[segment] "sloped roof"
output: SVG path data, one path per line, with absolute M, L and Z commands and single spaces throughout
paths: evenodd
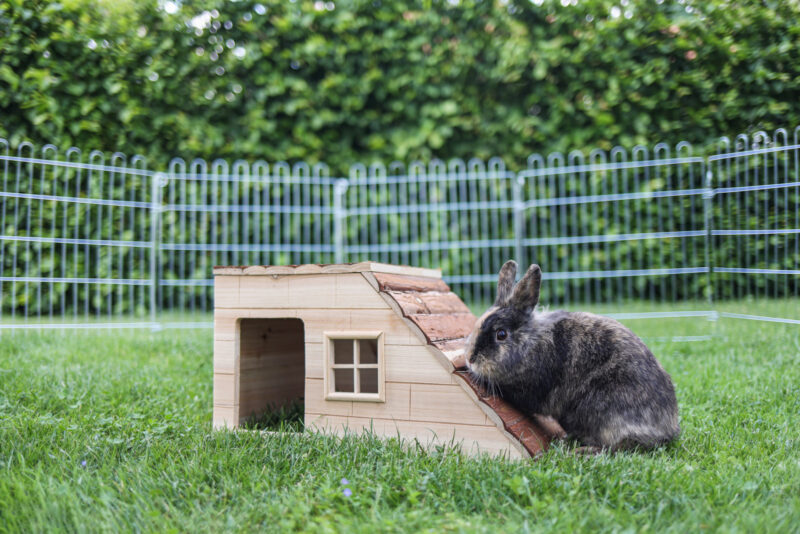
M 491 393 L 472 378 L 465 368 L 464 357 L 468 337 L 477 319 L 456 294 L 452 292 L 445 282 L 439 278 L 388 273 L 372 272 L 367 279 L 373 278 L 377 289 L 397 312 L 419 329 L 432 350 L 440 354 L 439 361 L 457 376 L 458 380 L 501 430 L 520 443 L 530 456 L 537 456 L 547 449 L 551 440 L 560 433 L 560 428 L 544 419 L 535 420 L 525 415 L 502 398 Z
M 491 393 L 474 380 L 465 369 L 464 356 L 468 338 L 477 319 L 469 309 L 441 278 L 441 271 L 436 270 L 371 262 L 341 264 L 318 264 L 271 266 L 219 266 L 214 268 L 214 275 L 292 275 L 361 273 L 397 314 L 427 342 L 429 349 L 444 367 L 456 376 L 459 384 L 497 426 L 532 456 L 537 456 L 547 449 L 551 440 L 561 431 L 557 423 L 549 423 L 547 419 L 534 419 L 522 413 L 502 398 Z

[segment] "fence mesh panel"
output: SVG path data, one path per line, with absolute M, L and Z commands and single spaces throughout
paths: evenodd
M 726 137 L 721 140 L 719 153 L 708 159 L 713 174 L 715 199 L 713 211 L 714 292 L 716 300 L 721 302 L 721 314 L 729 316 L 752 316 L 800 323 L 800 307 L 797 300 L 800 295 L 800 163 L 799 126 L 792 134 L 781 128 L 771 136 L 759 131 L 751 137 L 740 135 L 731 143 Z
M 0 200 L 0 247 L 2 322 L 21 327 L 43 322 L 76 323 L 89 316 L 116 321 L 123 317 L 131 317 L 146 321 L 153 319 L 152 280 L 153 239 L 151 222 L 153 178 L 141 157 L 128 158 L 118 153 L 108 156 L 96 151 L 85 156 L 73 147 L 61 155 L 53 145 L 46 145 L 38 151 L 29 143 L 21 143 L 12 156 L 7 142 L 0 140 L 3 176 Z
M 684 144 L 678 149 L 686 155 L 671 156 L 667 146 L 657 146 L 652 159 L 646 148 L 635 149 L 630 157 L 625 150 L 617 148 L 609 153 L 594 150 L 587 160 L 582 153 L 575 152 L 566 157 L 557 153 L 544 157 L 535 154 L 529 158 L 528 169 L 519 174 L 524 180 L 524 210 L 522 214 L 523 262 L 537 262 L 547 266 L 546 279 L 552 280 L 543 288 L 545 300 L 555 305 L 575 303 L 622 303 L 633 300 L 657 302 L 661 305 L 689 300 L 701 301 L 708 285 L 704 212 L 704 159 L 689 156 L 690 147 Z
M 713 156 L 697 157 L 687 143 L 563 154 L 531 155 L 516 173 L 499 158 L 363 165 L 353 164 L 347 177 L 332 176 L 324 164 L 172 160 L 164 170 L 149 170 L 143 157 L 42 147 L 0 141 L 0 328 L 198 325 L 193 318 L 201 317 L 205 326 L 213 306 L 213 265 L 329 263 L 367 260 L 441 268 L 445 279 L 467 302 L 483 307 L 493 301 L 497 270 L 510 257 L 522 264 L 541 263 L 546 274 L 541 301 L 550 306 L 593 309 L 626 319 L 685 317 L 740 317 L 800 324 L 800 170 L 798 128 L 721 140 Z M 699 336 L 709 321 L 698 321 Z

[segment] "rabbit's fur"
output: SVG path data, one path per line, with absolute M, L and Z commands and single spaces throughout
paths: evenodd
M 496 303 L 477 321 L 466 352 L 467 365 L 473 376 L 497 392 L 525 413 L 548 415 L 556 419 L 569 436 L 588 446 L 612 450 L 636 447 L 650 448 L 674 439 L 680 433 L 676 396 L 671 379 L 647 347 L 632 331 L 613 319 L 588 313 L 557 311 L 536 313 L 542 269 L 532 264 L 518 284 L 514 285 L 517 267 L 515 262 L 509 261 L 501 268 Z M 499 330 L 505 330 L 505 339 L 498 339 Z

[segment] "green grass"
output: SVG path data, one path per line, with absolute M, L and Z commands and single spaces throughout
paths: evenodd
M 714 325 L 718 338 L 696 343 L 651 342 L 651 347 L 677 383 L 683 432 L 676 444 L 651 452 L 582 457 L 560 444 L 538 461 L 514 462 L 488 458 L 471 459 L 451 450 L 420 451 L 413 445 L 364 437 L 340 439 L 322 435 L 261 434 L 256 432 L 211 432 L 212 348 L 210 331 L 0 333 L 0 532 L 106 531 L 392 531 L 666 531 L 799 532 L 800 523 L 800 327 L 726 319 Z M 629 323 L 643 337 L 662 331 L 664 321 L 633 321 Z M 697 318 L 669 321 L 673 336 L 693 331 Z M 341 478 L 347 478 L 353 495 L 345 498 Z

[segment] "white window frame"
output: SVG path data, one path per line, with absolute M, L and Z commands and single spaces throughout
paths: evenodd
M 374 402 L 385 402 L 385 360 L 384 335 L 382 331 L 335 331 L 331 332 L 323 332 L 324 371 L 323 375 L 324 383 L 325 399 L 330 400 Z M 342 339 L 353 340 L 353 364 L 336 364 L 334 358 L 334 341 Z M 334 369 L 353 369 L 354 375 L 354 392 L 334 392 L 335 386 Z M 360 393 L 359 369 L 378 369 L 378 393 Z M 377 341 L 377 364 L 363 364 L 359 363 L 360 351 L 358 339 L 373 339 Z

